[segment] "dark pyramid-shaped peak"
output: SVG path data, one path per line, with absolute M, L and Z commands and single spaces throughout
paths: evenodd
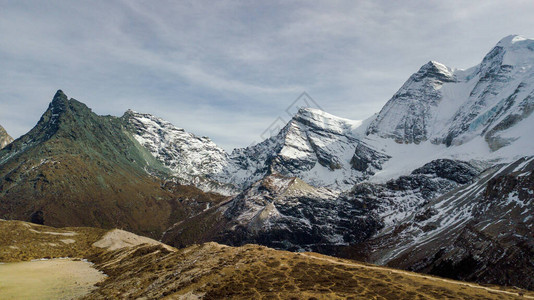
M 132 138 L 127 135 L 125 122 L 120 118 L 105 116 L 99 116 L 84 104 L 72 98 L 69 99 L 63 91 L 58 90 L 50 103 L 48 108 L 43 114 L 35 127 L 16 141 L 12 143 L 3 150 L 6 154 L 6 158 L 10 157 L 8 150 L 12 155 L 19 154 L 23 156 L 23 152 L 30 152 L 34 149 L 40 149 L 39 156 L 43 153 L 62 156 L 66 154 L 76 153 L 90 156 L 95 155 L 100 158 L 104 157 L 111 161 L 127 164 L 134 162 L 144 167 L 147 163 L 145 157 L 149 157 L 149 163 L 159 169 L 164 169 L 161 165 L 150 158 L 138 144 L 132 142 Z M 2 159 L 2 153 L 0 153 L 0 164 Z M 143 167 L 138 170 L 144 172 Z
M 43 114 L 35 126 L 30 131 L 4 149 L 8 151 L 17 152 L 27 149 L 32 146 L 40 144 L 55 137 L 59 138 L 78 139 L 92 134 L 90 133 L 98 128 L 105 123 L 110 123 L 107 119 L 100 117 L 95 114 L 84 104 L 74 99 L 69 99 L 62 90 L 58 90 L 55 94 L 47 109 Z
M 53 102 L 62 101 L 68 101 L 68 98 L 66 94 L 60 89 L 59 91 L 58 89 L 53 98 Z
M 424 80 L 426 78 L 430 78 L 437 79 L 443 82 L 449 82 L 454 81 L 454 76 L 452 71 L 446 66 L 438 62 L 434 61 L 430 61 L 421 67 L 412 77 L 413 80 L 418 81 Z
M 49 109 L 53 115 L 57 115 L 62 113 L 66 111 L 68 106 L 69 102 L 67 95 L 61 90 L 58 90 L 54 96 L 52 101 L 49 105 L 48 111 Z
M 57 124 L 62 123 L 75 123 L 83 120 L 89 118 L 94 118 L 98 116 L 93 113 L 91 109 L 84 104 L 72 98 L 69 99 L 67 95 L 61 90 L 58 90 L 51 101 L 47 110 L 43 115 L 40 120 L 38 124 L 41 123 Z
M 45 115 L 48 111 L 52 111 L 54 113 L 60 113 L 66 111 L 67 108 L 70 102 L 68 97 L 62 90 L 58 90 L 53 97 L 51 102 L 50 102 L 47 110 L 45 113 Z

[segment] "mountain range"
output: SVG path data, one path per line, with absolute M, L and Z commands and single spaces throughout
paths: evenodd
M 534 127 L 534 40 L 513 35 L 503 38 L 476 66 L 465 70 L 454 69 L 431 60 L 410 77 L 377 114 L 364 121 L 344 119 L 313 108 L 301 108 L 278 134 L 255 145 L 226 152 L 207 137 L 199 137 L 157 117 L 129 110 L 121 117 L 98 116 L 82 103 L 58 91 L 34 129 L 0 149 L 0 218 L 25 220 L 53 226 L 90 226 L 106 228 L 120 227 L 180 247 L 211 241 L 236 246 L 253 243 L 291 251 L 314 251 L 458 279 L 534 288 L 534 220 L 534 147 L 532 131 Z

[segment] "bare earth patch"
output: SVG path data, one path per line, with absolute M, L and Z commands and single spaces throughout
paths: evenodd
M 95 284 L 103 279 L 107 276 L 93 268 L 90 263 L 82 261 L 76 261 L 68 259 L 53 259 L 37 261 L 0 264 L 0 294 L 2 299 L 73 299 L 81 297 L 96 289 Z
M 170 251 L 175 251 L 174 248 L 152 239 L 134 234 L 123 230 L 115 229 L 108 232 L 98 241 L 92 244 L 94 247 L 103 248 L 111 251 L 123 248 L 137 246 L 143 244 L 156 245 L 160 245 L 164 247 Z

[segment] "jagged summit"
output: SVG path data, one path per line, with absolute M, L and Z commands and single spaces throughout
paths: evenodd
M 8 134 L 4 128 L 0 125 L 0 149 L 2 149 L 13 141 L 13 138 Z
M 68 101 L 68 98 L 66 94 L 60 89 L 58 90 L 57 90 L 53 98 L 52 102 L 64 101 Z
M 66 111 L 69 103 L 69 99 L 65 93 L 62 90 L 58 90 L 55 94 L 52 100 L 49 105 L 48 109 L 52 111 L 53 114 L 59 114 Z
M 429 61 L 428 63 L 422 66 L 418 72 L 413 75 L 415 81 L 420 81 L 426 78 L 434 78 L 441 81 L 446 82 L 450 82 L 455 80 L 453 70 L 441 63 L 434 61 Z

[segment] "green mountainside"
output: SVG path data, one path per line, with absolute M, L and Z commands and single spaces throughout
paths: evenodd
M 0 151 L 0 218 L 26 220 L 53 226 L 90 226 L 106 228 L 121 228 L 152 237 L 159 237 L 167 227 L 192 213 L 191 208 L 182 203 L 184 199 L 211 201 L 212 196 L 190 187 L 169 188 L 162 180 L 167 174 L 167 169 L 139 144 L 127 130 L 123 119 L 109 116 L 98 116 L 82 103 L 74 99 L 70 99 L 60 90 L 55 95 L 47 110 L 32 130 Z

